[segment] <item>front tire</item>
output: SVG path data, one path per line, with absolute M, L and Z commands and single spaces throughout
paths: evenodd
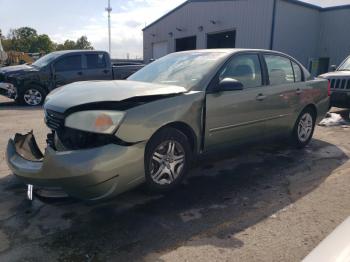
M 182 132 L 174 128 L 164 128 L 154 135 L 151 139 L 146 148 L 145 157 L 145 167 L 146 183 L 151 190 L 161 192 L 168 191 L 179 185 L 187 174 L 191 159 L 191 152 L 188 139 Z
M 47 93 L 44 88 L 43 88 L 39 86 L 29 86 L 25 88 L 19 93 L 18 94 L 16 101 L 20 104 L 21 104 L 29 106 L 38 106 L 43 104 Z
M 292 135 L 292 141 L 295 146 L 300 149 L 305 147 L 311 140 L 312 139 L 315 127 L 316 117 L 315 112 L 310 108 L 305 108 L 299 116 L 295 124 Z

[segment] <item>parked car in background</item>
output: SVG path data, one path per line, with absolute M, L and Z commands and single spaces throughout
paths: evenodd
M 5 67 L 0 69 L 0 94 L 16 100 L 17 102 L 31 106 L 39 105 L 43 103 L 46 96 L 49 92 L 58 87 L 74 82 L 92 80 L 102 80 L 125 79 L 144 66 L 141 64 L 112 66 L 109 54 L 103 51 L 77 50 L 70 50 L 68 51 L 61 51 L 53 52 L 39 59 L 31 64 Z
M 324 74 L 319 76 L 322 78 L 328 79 L 330 82 L 331 97 L 330 102 L 331 106 L 339 107 L 344 108 L 350 108 L 350 56 L 343 61 L 339 67 L 335 69 L 335 71 Z
M 199 155 L 214 152 L 221 148 L 244 145 L 279 137 L 290 137 L 293 143 L 299 148 L 306 146 L 312 138 L 315 125 L 324 117 L 329 107 L 328 81 L 324 79 L 314 79 L 300 63 L 291 57 L 282 53 L 264 50 L 230 49 L 212 49 L 182 52 L 170 54 L 148 65 L 124 81 L 115 81 L 81 82 L 70 84 L 53 91 L 48 97 L 44 106 L 46 124 L 52 131 L 48 136 L 48 145 L 43 155 L 37 147 L 33 134 L 22 135 L 17 134 L 14 140 L 10 140 L 7 147 L 7 161 L 10 168 L 23 182 L 30 185 L 60 188 L 70 195 L 78 198 L 94 200 L 110 197 L 123 192 L 144 182 L 153 190 L 170 190 L 179 184 L 185 178 L 193 158 Z

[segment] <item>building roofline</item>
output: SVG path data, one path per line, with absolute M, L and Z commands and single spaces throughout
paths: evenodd
M 143 31 L 150 27 L 161 20 L 168 16 L 176 11 L 189 3 L 189 1 L 186 1 L 170 11 L 159 18 L 157 19 L 153 22 L 142 29 L 142 31 Z
M 348 9 L 350 8 L 350 5 L 342 5 L 330 7 L 323 7 L 308 3 L 300 1 L 301 0 L 280 0 L 282 1 L 290 3 L 309 8 L 322 12 L 337 10 Z M 163 19 L 181 8 L 190 3 L 201 2 L 223 1 L 233 1 L 231 0 L 188 0 L 186 1 L 170 11 L 159 18 L 153 22 L 142 29 L 142 31 L 146 30 L 147 29 Z
M 350 9 L 350 5 L 349 4 L 347 5 L 343 5 L 330 7 L 324 8 L 321 10 L 323 12 L 337 10 L 341 10 Z
M 319 11 L 323 10 L 324 8 L 321 7 L 316 5 L 300 1 L 301 0 L 282 0 L 282 1 L 297 5 L 313 9 Z
M 300 1 L 301 0 L 281 0 L 283 1 L 291 3 L 302 6 L 317 10 L 323 12 L 335 10 L 349 9 L 350 8 L 350 4 L 345 5 L 341 5 L 328 7 L 322 7 L 312 4 Z
M 156 23 L 173 13 L 184 6 L 190 3 L 197 2 L 203 2 L 220 1 L 233 1 L 231 0 L 188 0 L 186 1 L 170 11 L 159 18 L 153 22 L 142 29 L 142 31 L 146 30 L 147 29 Z

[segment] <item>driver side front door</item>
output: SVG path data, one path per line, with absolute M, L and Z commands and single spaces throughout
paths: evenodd
M 221 80 L 225 78 L 232 78 L 240 81 L 243 85 L 243 90 L 229 91 L 221 91 L 209 92 L 206 96 L 206 115 L 205 138 L 204 146 L 206 151 L 211 149 L 245 143 L 264 138 L 265 122 L 270 116 L 269 110 L 266 110 L 265 93 L 265 88 L 264 81 L 260 59 L 258 53 L 247 53 L 245 54 L 237 54 L 223 67 L 215 81 L 218 85 Z
M 82 65 L 82 58 L 81 54 L 78 54 L 74 55 L 67 55 L 58 60 L 53 66 L 54 67 L 53 74 L 53 88 L 55 88 L 71 83 L 84 80 L 84 77 Z

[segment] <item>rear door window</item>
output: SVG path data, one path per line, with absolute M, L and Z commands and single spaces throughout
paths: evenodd
M 273 55 L 264 55 L 267 66 L 269 76 L 270 84 L 271 85 L 278 85 L 290 83 L 294 83 L 294 74 L 291 61 L 287 58 L 281 56 Z
M 295 82 L 301 82 L 302 80 L 302 73 L 301 69 L 299 65 L 292 61 L 292 64 L 295 78 Z
M 106 58 L 104 54 L 86 54 L 86 57 L 87 69 L 94 69 L 105 68 L 106 66 Z
M 55 69 L 57 72 L 70 71 L 74 71 L 81 70 L 82 68 L 82 59 L 81 55 L 71 55 L 73 56 L 68 56 L 61 59 L 55 64 Z
M 219 76 L 220 81 L 225 78 L 232 78 L 237 80 L 241 82 L 245 88 L 249 88 L 258 87 L 262 85 L 262 73 L 259 58 L 257 54 L 243 54 L 233 57 L 232 59 L 224 68 L 221 72 Z

